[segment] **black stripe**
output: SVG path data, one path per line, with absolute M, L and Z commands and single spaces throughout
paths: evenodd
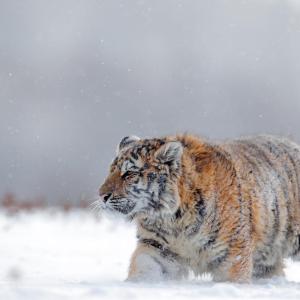
M 299 172 L 299 167 L 296 162 L 295 159 L 291 153 L 293 149 L 292 149 L 287 145 L 281 142 L 276 148 L 277 152 L 277 154 L 280 153 L 284 158 L 284 154 L 289 159 L 285 160 L 283 166 L 288 180 L 290 181 L 291 185 L 291 191 L 293 195 L 294 201 L 298 202 L 300 198 L 299 195 L 299 183 L 300 185 L 298 170 Z M 282 189 L 284 193 L 284 196 L 286 200 L 286 206 L 288 215 L 288 219 L 290 219 L 292 213 L 290 209 L 294 209 L 291 206 L 291 200 L 289 196 L 288 188 L 288 184 L 286 180 L 286 179 L 281 176 L 281 183 L 283 179 L 284 180 Z M 286 237 L 288 237 L 288 228 L 286 231 Z M 299 153 L 297 150 L 297 154 L 299 155 Z M 296 198 L 298 197 L 299 199 Z
M 273 162 L 270 159 L 266 154 L 266 153 L 262 147 L 259 147 L 262 145 L 258 145 L 254 143 L 250 143 L 248 144 L 249 148 L 247 148 L 248 152 L 249 150 L 253 150 L 251 153 L 255 158 L 259 160 L 263 163 L 266 162 L 269 166 L 271 169 L 275 169 Z M 255 153 L 253 153 L 254 150 Z
M 138 156 L 136 152 L 134 151 L 131 152 L 132 157 L 136 160 L 138 160 Z
M 194 194 L 196 202 L 195 209 L 199 216 L 203 219 L 206 214 L 206 210 L 205 203 L 202 193 L 202 191 L 201 189 L 197 189 Z
M 150 188 L 157 176 L 157 174 L 151 172 L 147 174 L 147 186 L 146 190 L 149 192 Z
M 282 166 L 284 170 L 284 172 L 286 176 L 281 175 L 281 171 L 277 172 L 278 174 L 278 178 L 280 182 L 282 187 L 282 191 L 284 195 L 286 207 L 288 212 L 288 214 L 289 218 L 291 214 L 290 209 L 290 201 L 289 188 L 287 180 L 289 172 L 290 172 L 290 168 L 287 164 L 285 160 Z M 280 147 L 276 144 L 275 143 L 271 143 L 271 141 L 267 141 L 267 143 L 263 145 L 275 156 L 275 159 L 277 159 L 281 156 L 282 156 L 287 153 Z
M 150 245 L 153 247 L 158 248 L 156 249 L 162 250 L 164 249 L 163 245 L 156 241 L 157 240 L 149 239 L 140 239 L 139 241 L 145 244 Z
M 157 174 L 152 172 L 148 173 L 147 176 L 148 180 L 153 181 L 157 178 Z
M 186 235 L 190 238 L 199 232 L 202 222 L 197 219 L 196 222 L 191 225 L 186 227 L 185 229 Z
M 166 179 L 167 175 L 163 174 L 161 174 L 158 179 L 159 188 L 158 197 L 159 197 L 159 199 L 164 192 L 166 187 L 167 177 Z
M 121 149 L 125 147 L 125 146 L 130 144 L 133 143 L 134 139 L 133 141 L 130 137 L 131 136 L 127 136 L 123 138 L 119 144 L 119 148 Z
M 228 249 L 225 249 L 225 250 L 218 254 L 218 256 L 216 257 L 207 264 L 208 270 L 211 270 L 216 268 L 221 264 L 227 259 L 229 253 Z
M 300 235 L 298 235 L 296 242 L 296 244 L 294 248 L 295 248 L 294 253 L 293 251 L 292 256 L 295 256 L 299 254 L 300 252 Z
M 157 237 L 161 239 L 167 244 L 168 244 L 168 240 L 159 232 L 154 229 L 150 229 L 150 228 L 144 226 L 144 224 L 140 224 L 141 227 L 145 230 L 149 232 L 154 233 Z
M 278 203 L 278 199 L 277 195 L 275 195 L 274 204 L 274 209 L 273 207 L 272 211 L 274 215 L 274 220 L 273 233 L 271 239 L 272 240 L 274 240 L 278 234 L 279 233 L 280 221 L 279 217 L 280 217 L 279 207 Z
M 240 180 L 231 155 L 228 151 L 223 151 L 218 153 L 218 156 L 222 159 L 224 164 L 226 164 L 227 168 L 227 170 L 231 172 L 230 175 L 233 180 L 232 181 L 230 187 L 232 187 L 234 183 L 236 187 L 237 187 L 239 207 L 239 220 L 236 221 L 236 225 L 235 232 L 237 234 L 239 234 L 241 230 L 245 228 L 246 224 L 247 224 L 243 218 L 244 217 L 248 219 L 250 214 L 249 209 L 246 202 L 244 201 L 243 200 L 242 196 L 242 192 Z
M 214 210 L 210 213 L 213 214 L 213 219 L 211 223 L 211 229 L 209 239 L 207 243 L 203 246 L 204 249 L 209 247 L 213 246 L 217 239 L 221 226 L 220 221 L 217 214 L 217 204 L 215 201 L 214 206 Z M 210 218 L 210 216 L 207 216 L 207 218 Z
M 155 193 L 153 191 L 152 193 L 148 193 L 147 196 L 147 198 L 146 198 L 148 201 L 148 206 L 155 209 L 155 210 L 160 208 L 163 206 L 160 203 L 154 200 Z M 145 194 L 144 197 L 146 196 Z
M 141 190 L 140 192 L 140 188 L 139 190 L 136 186 L 133 186 L 133 192 L 139 194 L 140 194 Z
M 259 145 L 255 144 L 251 144 L 253 148 L 257 151 L 258 155 L 258 160 L 259 158 L 262 162 L 261 168 L 262 167 L 266 164 L 263 163 L 266 162 L 268 166 L 268 170 L 269 169 L 277 173 L 277 177 L 282 185 L 282 182 L 279 174 L 275 164 L 272 161 L 267 155 L 266 151 L 270 153 L 270 149 L 275 150 L 275 144 L 273 143 L 269 143 L 269 149 L 266 149 L 265 146 L 264 139 L 263 141 L 262 139 L 263 143 L 259 143 Z M 274 224 L 272 228 L 272 233 L 270 237 L 270 241 L 273 243 L 277 235 L 278 237 L 280 226 L 280 216 L 278 200 L 278 189 L 273 185 L 271 179 L 270 181 L 271 185 L 272 195 L 274 195 L 273 199 L 273 203 L 274 208 L 272 208 L 272 212 L 274 216 Z M 273 149 L 271 148 L 272 144 L 273 145 Z
M 186 228 L 185 229 L 186 233 L 188 237 L 191 237 L 198 233 L 203 223 L 204 218 L 206 215 L 206 210 L 205 203 L 204 199 L 202 195 L 202 191 L 199 189 L 197 189 L 194 194 L 195 199 L 196 203 L 194 208 L 197 215 L 196 220 L 195 222 Z
M 292 170 L 287 170 L 289 171 L 288 173 L 289 177 L 293 183 L 294 180 L 291 179 L 296 179 L 296 187 L 293 187 L 297 189 L 297 191 L 298 192 L 300 182 L 299 181 L 299 176 L 298 172 L 300 167 L 300 162 L 298 167 L 295 161 L 295 158 L 290 154 L 291 149 L 286 147 L 288 146 L 286 145 L 282 143 L 283 144 L 280 144 L 285 152 L 289 159 L 291 164 L 292 164 L 293 168 Z M 295 178 L 293 178 L 293 174 L 291 174 L 291 171 L 294 171 Z M 296 195 L 295 196 L 296 191 L 294 190 L 293 189 L 295 198 L 296 198 Z M 299 197 L 299 194 L 297 193 L 298 195 Z M 298 199 L 294 199 L 296 200 Z M 300 158 L 300 155 L 299 156 Z
M 213 234 L 201 248 L 200 251 L 201 253 L 201 251 L 209 249 L 213 245 L 215 244 L 217 236 L 217 232 L 213 232 Z
M 271 154 L 275 156 L 275 160 L 276 159 L 280 158 L 280 156 L 284 157 L 284 154 L 288 156 L 295 170 L 296 167 L 293 160 L 290 156 L 289 151 L 278 145 L 279 144 L 272 143 L 269 141 L 265 144 L 262 145 L 268 148 L 267 149 Z M 288 185 L 286 179 L 282 176 L 280 176 L 280 172 L 278 172 L 278 178 L 281 182 L 283 186 L 282 189 L 284 193 L 284 195 L 287 201 L 289 199 L 288 190 Z M 285 159 L 283 166 L 284 169 L 287 176 L 288 176 L 291 170 L 289 166 L 286 164 L 286 160 Z
M 261 178 L 261 181 L 264 177 L 270 184 L 271 190 L 272 195 L 274 195 L 272 206 L 274 206 L 274 211 L 272 208 L 272 210 L 274 217 L 274 224 L 273 228 L 272 233 L 273 234 L 269 235 L 269 240 L 272 244 L 279 233 L 279 221 L 280 223 L 279 216 L 278 201 L 277 192 L 278 192 L 268 175 L 268 171 L 270 170 L 275 172 L 278 173 L 276 169 L 275 165 L 267 155 L 266 151 L 270 151 L 265 149 L 263 145 L 260 144 L 258 145 L 254 143 L 247 143 L 248 147 L 247 149 L 248 153 L 255 157 L 256 160 L 260 162 L 260 168 L 264 170 L 263 178 Z M 265 197 L 263 197 L 264 202 L 266 207 L 268 207 L 267 201 L 269 200 Z M 266 182 L 263 183 L 266 184 Z
M 165 258 L 174 259 L 178 257 L 178 254 L 175 253 L 170 250 L 155 240 L 151 239 L 141 239 L 138 241 L 144 244 L 148 245 L 155 248 L 159 250 L 160 255 Z
M 211 223 L 211 230 L 209 234 L 210 234 L 207 240 L 201 247 L 199 250 L 200 252 L 204 250 L 206 250 L 212 247 L 213 247 L 216 242 L 220 228 L 220 221 L 217 221 L 217 219 L 216 208 L 215 208 L 213 212 L 212 213 L 214 214 L 213 219 Z M 207 219 L 211 218 L 209 217 L 211 216 L 207 216 Z M 216 203 L 215 206 L 216 207 Z
M 293 181 L 294 176 L 291 172 L 291 163 L 295 174 L 296 170 L 295 169 L 296 167 L 292 158 L 289 152 L 290 149 L 285 149 L 286 145 L 282 144 L 278 145 L 277 143 L 273 143 L 270 141 L 266 141 L 268 142 L 263 145 L 274 155 L 275 159 L 288 157 L 288 161 L 287 159 L 282 160 L 281 168 L 283 168 L 282 172 L 278 171 L 278 178 L 281 184 L 281 189 L 283 193 L 285 202 L 285 206 L 287 210 L 287 220 L 290 220 L 292 214 L 291 209 L 291 198 L 293 197 L 295 198 L 294 184 Z M 289 224 L 287 224 L 285 230 L 285 240 L 287 241 L 289 238 Z M 290 181 L 291 187 L 290 191 L 288 181 Z M 277 214 L 280 214 L 280 210 L 279 209 Z M 280 220 L 280 216 L 278 215 L 278 219 Z M 293 193 L 293 196 L 289 193 Z
M 259 165 L 258 160 L 246 150 L 248 149 L 243 146 L 243 151 L 241 151 L 243 159 L 248 163 L 250 169 L 249 170 L 249 174 L 251 174 L 252 178 L 254 181 L 256 187 L 258 187 L 261 192 L 265 183 L 264 183 L 263 179 L 265 175 L 264 171 L 261 165 Z M 250 226 L 250 231 L 253 233 L 255 225 L 253 219 L 253 197 L 257 199 L 261 199 L 261 194 L 253 187 L 250 192 L 249 197 L 250 197 L 249 202 L 249 212 Z M 267 205 L 265 199 L 264 198 L 262 202 L 263 204 L 265 209 L 267 212 Z
M 179 207 L 175 213 L 175 219 L 180 219 L 182 216 L 182 211 Z

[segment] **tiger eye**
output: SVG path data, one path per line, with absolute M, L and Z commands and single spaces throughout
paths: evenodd
M 125 180 L 129 180 L 137 176 L 138 174 L 137 172 L 131 171 L 126 171 L 122 176 L 123 179 Z

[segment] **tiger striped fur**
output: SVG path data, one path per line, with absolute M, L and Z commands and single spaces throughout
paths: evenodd
M 190 269 L 196 274 L 210 273 L 215 281 L 249 282 L 253 278 L 264 278 L 283 275 L 283 259 L 287 257 L 298 257 L 300 252 L 300 147 L 295 143 L 287 139 L 270 136 L 261 136 L 246 138 L 220 143 L 212 143 L 191 135 L 178 136 L 140 140 L 136 137 L 126 137 L 120 143 L 117 155 L 110 168 L 110 173 L 99 191 L 101 197 L 100 204 L 103 208 L 121 213 L 136 222 L 138 243 L 135 251 L 132 255 L 128 280 L 178 279 L 186 277 Z

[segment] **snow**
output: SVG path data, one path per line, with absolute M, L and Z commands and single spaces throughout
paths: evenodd
M 136 243 L 134 226 L 119 220 L 103 218 L 97 218 L 86 212 L 78 211 L 67 214 L 50 212 L 31 213 L 9 216 L 0 212 L 0 299 L 10 300 L 21 299 L 39 300 L 60 299 L 84 300 L 89 299 L 170 299 L 174 300 L 183 299 L 300 299 L 300 262 L 287 261 L 286 278 L 281 278 L 266 280 L 261 280 L 251 284 L 213 283 L 208 276 L 197 278 L 191 277 L 190 281 L 153 284 L 145 283 L 132 283 L 124 282 L 126 275 L 130 256 Z

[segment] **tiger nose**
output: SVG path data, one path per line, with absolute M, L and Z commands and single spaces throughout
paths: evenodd
M 101 192 L 100 190 L 99 194 L 104 203 L 106 203 L 109 199 L 111 197 L 112 193 L 101 193 Z

